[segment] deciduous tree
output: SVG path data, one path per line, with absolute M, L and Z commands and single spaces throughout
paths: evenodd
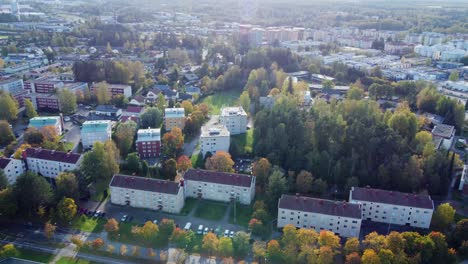
M 15 196 L 18 203 L 18 208 L 24 213 L 30 215 L 37 210 L 40 206 L 47 205 L 51 202 L 53 196 L 51 187 L 47 181 L 42 177 L 30 172 L 28 172 L 18 177 L 13 187 L 13 192 Z
M 10 125 L 7 121 L 3 120 L 0 120 L 0 145 L 7 145 L 14 141 L 16 139 L 13 131 L 10 127 Z
M 70 172 L 62 172 L 57 176 L 56 181 L 56 196 L 59 200 L 62 197 L 69 197 L 75 200 L 79 198 L 79 186 L 78 181 L 74 173 Z
M 64 197 L 59 203 L 57 206 L 57 214 L 60 219 L 65 222 L 68 222 L 72 220 L 75 216 L 77 212 L 77 205 L 76 205 L 74 200 L 71 198 Z
M 135 122 L 131 121 L 127 121 L 123 123 L 121 123 L 118 125 L 115 133 L 116 141 L 118 147 L 122 156 L 126 156 L 130 150 L 133 144 L 135 133 L 136 133 L 137 125 Z
M 455 213 L 455 209 L 448 203 L 444 203 L 444 204 L 439 205 L 434 213 L 432 220 L 432 225 L 434 229 L 442 231 L 447 230 L 453 222 L 454 220 Z
M 105 82 L 100 82 L 96 84 L 94 89 L 95 95 L 99 104 L 107 104 L 109 103 L 111 99 L 111 95 L 109 92 L 109 85 L 108 83 L 104 81 Z
M 188 170 L 190 168 L 192 168 L 192 164 L 191 160 L 188 156 L 184 155 L 181 155 L 177 160 L 177 169 L 182 171 L 184 172 Z
M 164 134 L 163 139 L 163 153 L 166 157 L 171 158 L 175 158 L 181 151 L 183 147 L 184 141 L 184 137 L 180 128 L 176 127 L 169 132 Z
M 373 249 L 366 249 L 363 254 L 361 260 L 362 260 L 362 264 L 381 264 L 380 259 L 379 257 Z
M 44 235 L 45 235 L 47 239 L 51 239 L 54 235 L 55 234 L 56 226 L 50 223 L 51 222 L 46 222 L 44 226 Z
M 104 226 L 104 229 L 109 233 L 114 233 L 119 231 L 119 224 L 115 218 L 112 218 L 108 220 Z
M 18 108 L 18 104 L 17 102 L 10 94 L 6 93 L 2 93 L 1 95 L 0 93 L 0 120 L 6 120 L 10 122 L 14 121 L 18 118 L 17 117 L 19 111 Z
M 202 243 L 202 247 L 204 251 L 211 255 L 212 253 L 216 252 L 216 251 L 218 247 L 219 241 L 215 234 L 210 232 L 203 237 Z
M 231 238 L 227 237 L 223 237 L 219 239 L 218 247 L 218 251 L 221 256 L 226 257 L 232 256 L 233 252 L 233 246 Z
M 233 250 L 234 256 L 238 258 L 242 258 L 246 256 L 248 253 L 250 249 L 249 239 L 250 239 L 249 235 L 245 232 L 239 231 L 234 236 L 232 240 Z
M 66 115 L 70 115 L 76 112 L 77 106 L 77 101 L 76 94 L 71 91 L 68 89 L 62 89 L 58 94 L 59 102 L 61 107 L 61 111 Z
M 158 128 L 160 127 L 163 120 L 163 116 L 161 110 L 155 107 L 148 107 L 141 116 L 141 127 L 146 128 Z
M 234 172 L 233 165 L 234 165 L 234 161 L 232 159 L 230 154 L 226 152 L 222 151 L 217 151 L 216 154 L 209 158 L 208 157 L 205 165 L 206 169 L 211 170 L 222 172 Z
M 25 113 L 26 117 L 29 119 L 33 118 L 38 116 L 38 115 L 30 99 L 24 99 Z

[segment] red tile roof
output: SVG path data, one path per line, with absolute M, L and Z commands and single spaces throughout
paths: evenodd
M 74 153 L 68 152 L 63 152 L 59 151 L 49 150 L 38 148 L 28 148 L 22 153 L 25 153 L 28 158 L 34 158 L 38 159 L 55 161 L 60 162 L 75 164 L 77 163 L 81 156 L 82 155 Z
M 153 192 L 170 194 L 174 194 L 174 195 L 178 194 L 180 188 L 178 183 L 170 181 L 157 179 L 148 178 L 137 176 L 121 175 L 117 174 L 113 176 L 113 177 L 110 183 L 110 187 L 117 187 L 138 190 Z
M 195 181 L 208 182 L 220 184 L 240 186 L 243 187 L 251 187 L 254 176 L 246 175 L 243 174 L 227 173 L 213 171 L 194 169 L 190 169 L 184 174 L 184 179 L 190 181 L 190 180 Z
M 8 164 L 10 163 L 11 159 L 3 157 L 0 157 L 0 169 L 5 169 Z
M 355 200 L 372 202 L 379 203 L 398 205 L 403 206 L 420 208 L 433 209 L 434 207 L 432 199 L 429 195 L 425 195 L 419 194 L 420 195 L 404 193 L 395 191 L 389 191 L 377 189 L 353 187 L 351 191 L 350 199 Z
M 321 214 L 352 218 L 361 219 L 361 207 L 357 204 L 353 204 L 345 202 L 336 201 L 313 198 L 301 196 L 285 195 L 283 194 L 280 199 L 278 205 L 280 209 L 286 209 L 291 210 L 308 212 Z
M 144 108 L 140 106 L 127 106 L 126 111 L 127 112 L 136 113 L 140 113 L 142 112 Z

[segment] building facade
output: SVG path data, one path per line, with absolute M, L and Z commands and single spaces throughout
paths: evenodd
M 247 127 L 247 114 L 242 107 L 226 107 L 221 110 L 221 114 L 219 119 L 220 123 L 226 127 L 230 133 L 231 135 L 235 135 L 239 134 L 246 133 Z
M 190 169 L 185 173 L 183 184 L 185 188 L 185 197 L 193 197 L 216 201 L 229 202 L 235 200 L 243 204 L 250 204 L 254 198 L 255 194 L 255 177 L 250 175 L 227 173 L 195 169 Z
M 214 154 L 218 151 L 223 151 L 228 152 L 230 145 L 230 133 L 227 128 L 223 125 L 216 125 L 212 126 L 204 126 L 201 128 L 200 143 L 200 150 L 204 157 L 208 152 Z
M 32 103 L 35 109 L 40 111 L 44 111 L 57 112 L 61 110 L 61 107 L 59 99 L 57 95 L 55 94 L 49 94 L 33 93 L 29 93 L 25 95 L 24 94 L 24 99 L 29 99 Z
M 110 183 L 111 202 L 114 204 L 141 208 L 145 208 L 153 210 L 158 210 L 171 213 L 179 213 L 184 205 L 184 196 L 183 187 L 178 183 L 170 181 L 135 176 L 121 175 L 114 175 Z
M 95 142 L 104 142 L 111 139 L 112 127 L 112 122 L 108 120 L 97 120 L 93 121 L 87 121 L 83 123 L 81 131 L 81 136 L 82 144 L 84 148 L 91 148 Z
M 55 178 L 62 172 L 68 171 L 72 171 L 79 168 L 82 159 L 80 154 L 77 154 L 69 152 L 64 152 L 52 150 L 48 150 L 39 148 L 29 148 L 23 151 L 23 160 L 26 161 L 26 169 L 44 177 Z
M 118 95 L 122 95 L 126 98 L 128 98 L 132 96 L 132 90 L 130 85 L 118 84 L 108 84 L 108 92 L 111 97 L 114 97 Z M 93 93 L 95 93 L 96 89 L 96 83 L 95 83 L 91 85 L 90 91 Z
M 15 183 L 17 178 L 22 174 L 25 172 L 25 165 L 23 161 L 18 159 L 14 159 L 10 158 L 0 157 L 0 169 L 2 169 L 3 170 L 9 184 L 11 185 Z
M 28 92 L 28 91 L 24 89 L 24 84 L 22 79 L 6 79 L 8 80 L 4 80 L 0 81 L 0 90 L 6 92 L 10 93 L 18 102 L 21 108 L 24 104 L 24 97 Z
M 64 83 L 62 81 L 42 80 L 31 80 L 29 81 L 25 81 L 25 89 L 32 93 L 49 94 L 54 93 L 59 89 L 64 87 Z
M 139 129 L 137 133 L 136 147 L 139 155 L 142 158 L 146 158 L 159 157 L 161 150 L 161 134 L 160 129 Z
M 429 195 L 417 195 L 398 192 L 367 188 L 352 187 L 349 196 L 349 202 L 355 204 L 361 205 L 362 211 L 362 219 L 367 220 L 398 225 L 404 225 L 421 228 L 429 228 L 434 210 L 434 205 L 432 200 Z
M 175 127 L 177 127 L 183 130 L 185 126 L 185 121 L 186 121 L 184 108 L 166 108 L 165 111 L 165 116 L 164 118 L 166 131 L 170 131 Z
M 60 116 L 47 116 L 43 117 L 35 117 L 31 119 L 30 118 L 29 127 L 33 127 L 40 130 L 41 129 L 45 127 L 50 126 L 54 128 L 57 134 L 57 135 L 61 135 L 63 130 L 63 126 L 62 117 Z
M 283 194 L 279 200 L 278 207 L 278 220 L 277 227 L 281 228 L 289 224 L 291 224 L 298 228 L 314 229 L 318 232 L 325 230 L 331 231 L 340 236 L 345 237 L 359 237 L 361 225 L 361 210 L 360 205 L 343 202 L 333 201 L 300 196 L 287 195 Z

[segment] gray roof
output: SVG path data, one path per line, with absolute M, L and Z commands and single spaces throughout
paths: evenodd
M 184 179 L 188 181 L 195 181 L 208 182 L 227 185 L 231 185 L 245 187 L 251 187 L 252 181 L 253 176 L 241 174 L 229 173 L 220 172 L 196 169 L 190 169 L 184 174 Z
M 113 177 L 110 183 L 110 187 L 117 187 L 138 190 L 153 192 L 170 194 L 177 195 L 180 187 L 178 183 L 171 181 L 135 176 L 123 175 L 117 174 L 113 176 Z
M 448 139 L 449 138 L 450 138 L 454 135 L 455 127 L 450 125 L 440 124 L 438 124 L 433 128 L 432 133 L 433 135 Z
M 350 199 L 355 200 L 388 204 L 404 206 L 409 207 L 432 209 L 434 208 L 433 201 L 429 195 L 417 194 L 411 194 L 394 191 L 390 191 L 377 189 L 353 187 L 351 191 Z

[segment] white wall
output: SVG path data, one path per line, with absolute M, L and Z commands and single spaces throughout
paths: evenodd
M 255 179 L 250 187 L 244 187 L 212 183 L 198 181 L 186 180 L 185 183 L 185 196 L 198 198 L 199 188 L 201 189 L 202 196 L 201 198 L 209 200 L 219 201 L 226 202 L 230 202 L 232 197 L 231 193 L 233 192 L 235 197 L 239 197 L 239 202 L 243 204 L 250 204 L 254 197 L 255 193 Z

